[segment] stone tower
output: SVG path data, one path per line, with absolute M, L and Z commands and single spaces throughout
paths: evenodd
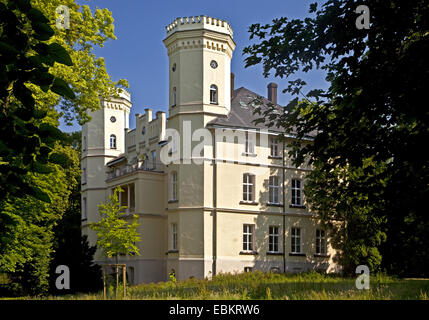
M 171 180 L 178 181 L 177 192 L 168 191 L 170 201 L 167 208 L 169 245 L 167 268 L 169 272 L 173 270 L 179 279 L 185 279 L 191 276 L 202 278 L 214 274 L 213 253 L 213 211 L 205 208 L 213 207 L 213 167 L 210 160 L 204 160 L 202 164 L 195 164 L 190 152 L 200 141 L 191 141 L 190 135 L 198 129 L 205 128 L 208 122 L 220 116 L 226 116 L 231 108 L 231 59 L 235 46 L 232 29 L 227 21 L 205 16 L 192 16 L 194 17 L 178 18 L 166 27 L 166 37 L 164 41 L 169 59 L 169 113 L 167 129 L 176 129 L 180 136 L 177 151 L 181 163 L 171 164 L 165 169 L 172 186 Z M 212 148 L 204 148 L 204 154 L 197 158 L 211 159 L 212 155 Z
M 117 98 L 113 97 L 108 100 L 101 100 L 101 109 L 94 112 L 89 112 L 91 120 L 82 126 L 82 158 L 81 162 L 82 176 L 82 233 L 88 235 L 91 246 L 96 242 L 95 236 L 88 227 L 89 223 L 98 220 L 98 205 L 106 201 L 107 196 L 106 185 L 106 176 L 105 167 L 106 163 L 125 152 L 125 131 L 129 126 L 129 119 L 130 109 L 132 105 L 130 95 L 127 91 L 123 90 Z

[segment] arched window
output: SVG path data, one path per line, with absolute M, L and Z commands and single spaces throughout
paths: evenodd
M 177 196 L 177 171 L 176 173 L 175 171 L 171 173 L 170 188 L 171 191 L 170 200 L 174 201 L 178 199 Z
M 175 106 L 176 104 L 176 87 L 173 87 L 173 101 L 172 105 Z
M 110 148 L 112 149 L 116 149 L 116 136 L 112 134 L 110 137 Z
M 210 103 L 213 104 L 217 104 L 218 102 L 218 90 L 216 85 L 211 85 L 210 88 Z

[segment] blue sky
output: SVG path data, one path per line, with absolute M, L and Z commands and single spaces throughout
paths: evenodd
M 182 0 L 178 1 L 166 0 L 153 1 L 143 0 L 93 0 L 89 1 L 79 0 L 79 4 L 88 4 L 92 7 L 107 8 L 111 11 L 114 19 L 115 33 L 118 39 L 106 42 L 104 47 L 95 49 L 95 55 L 104 57 L 107 70 L 114 80 L 124 78 L 129 81 L 133 105 L 130 118 L 130 128 L 135 126 L 135 113 L 144 113 L 144 108 L 151 108 L 157 110 L 168 111 L 168 58 L 163 42 L 165 38 L 165 26 L 178 17 L 205 15 L 229 21 L 234 33 L 234 40 L 237 45 L 233 56 L 231 68 L 235 76 L 235 88 L 245 87 L 266 97 L 268 82 L 275 82 L 279 84 L 278 104 L 286 105 L 291 97 L 279 91 L 287 86 L 287 80 L 273 77 L 264 78 L 262 74 L 262 66 L 255 66 L 244 69 L 244 57 L 241 50 L 249 44 L 249 38 L 248 27 L 254 23 L 270 23 L 272 19 L 284 16 L 291 18 L 302 18 L 308 15 L 309 5 L 316 0 L 273 0 L 269 1 L 253 0 Z M 305 77 L 309 85 L 308 89 L 315 88 L 326 88 L 324 73 L 315 71 Z M 81 129 L 77 125 L 69 127 L 62 124 L 60 128 L 65 131 L 73 131 Z

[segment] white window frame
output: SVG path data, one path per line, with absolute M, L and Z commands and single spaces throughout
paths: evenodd
M 321 255 L 326 255 L 327 253 L 326 233 L 325 231 L 326 230 L 318 229 L 316 231 L 316 254 Z
M 210 87 L 210 103 L 213 104 L 218 104 L 218 87 L 216 85 L 212 84 Z
M 177 223 L 172 223 L 171 226 L 171 250 L 178 250 L 178 227 Z
M 255 177 L 254 175 L 249 173 L 245 173 L 244 175 L 243 173 L 243 201 L 248 202 L 253 202 L 255 198 Z
M 268 252 L 273 253 L 279 253 L 279 226 L 269 226 L 269 247 Z
M 110 136 L 110 149 L 117 149 L 117 142 L 116 135 L 112 134 Z
M 278 157 L 279 155 L 279 144 L 278 139 L 274 138 L 271 138 L 270 145 L 270 156 L 274 157 Z
M 246 134 L 245 149 L 245 154 L 254 155 L 255 153 L 256 142 L 255 144 L 256 137 L 256 133 L 252 132 L 246 131 L 245 136 Z
M 254 250 L 254 235 L 255 225 L 253 224 L 243 224 L 243 244 L 242 248 L 244 252 L 253 252 Z
M 291 228 L 291 253 L 302 253 L 301 250 L 301 228 Z
M 172 172 L 171 173 L 171 178 L 170 183 L 171 189 L 170 200 L 174 201 L 178 200 L 177 194 L 177 173 L 178 172 L 174 171 Z
M 301 179 L 293 178 L 291 181 L 291 204 L 294 206 L 302 206 L 303 201 L 302 200 L 302 181 Z M 299 187 L 297 187 L 297 182 L 299 183 Z
M 280 204 L 280 187 L 279 180 L 280 180 L 278 176 L 270 176 L 269 179 L 269 203 L 272 204 Z

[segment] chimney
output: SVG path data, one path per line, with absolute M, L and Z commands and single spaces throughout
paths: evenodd
M 145 114 L 147 118 L 147 122 L 151 122 L 152 120 L 152 109 L 148 108 L 145 108 Z
M 273 104 L 277 104 L 277 89 L 278 85 L 276 83 L 270 82 L 267 87 L 268 89 L 268 100 L 270 100 Z
M 234 80 L 235 76 L 234 73 L 231 72 L 230 77 L 231 94 L 231 98 L 232 100 L 234 89 Z

